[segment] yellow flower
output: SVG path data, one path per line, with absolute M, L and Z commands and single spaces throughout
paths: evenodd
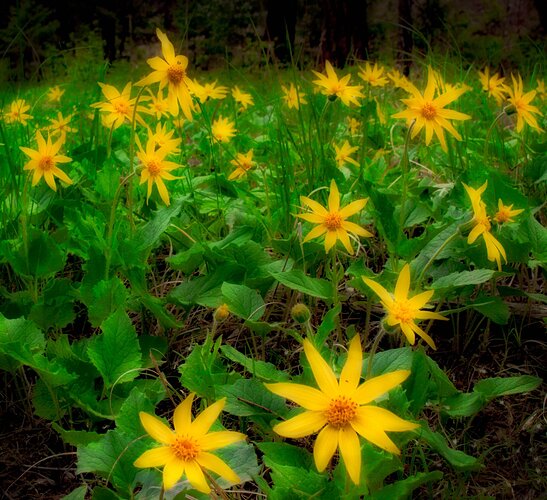
M 504 87 L 508 95 L 508 103 L 513 107 L 517 114 L 517 123 L 516 128 L 517 132 L 521 132 L 525 122 L 538 132 L 542 132 L 542 131 L 533 115 L 537 114 L 542 117 L 542 114 L 537 107 L 530 104 L 536 94 L 536 90 L 532 90 L 524 94 L 522 78 L 519 73 L 518 80 L 512 75 L 513 87 L 505 86 Z
M 348 131 L 349 131 L 351 135 L 356 135 L 359 131 L 361 127 L 361 122 L 354 118 L 350 117 L 348 117 Z
M 216 80 L 212 83 L 206 83 L 203 85 L 199 84 L 195 79 L 191 87 L 191 92 L 198 98 L 201 103 L 203 103 L 210 99 L 220 100 L 225 98 L 228 91 L 227 87 L 218 85 Z
M 231 138 L 235 136 L 236 130 L 234 124 L 226 118 L 219 116 L 219 118 L 213 121 L 211 131 L 212 129 L 212 134 L 215 139 L 220 142 L 229 142 Z
M 374 100 L 376 104 L 376 111 L 378 118 L 378 119 L 381 124 L 385 124 L 386 123 L 386 119 L 384 114 L 381 108 L 381 106 L 377 98 L 375 96 Z
M 294 108 L 298 110 L 301 104 L 307 104 L 307 102 L 304 98 L 306 95 L 291 83 L 289 87 L 282 85 L 282 90 L 284 94 L 283 98 L 289 109 Z
M 30 109 L 30 105 L 27 104 L 24 99 L 17 99 L 10 104 L 10 110 L 4 114 L 4 119 L 6 123 L 14 123 L 18 122 L 25 126 L 27 125 L 27 120 L 32 119 L 34 117 L 26 113 Z
M 370 85 L 373 86 L 383 87 L 388 83 L 388 79 L 383 75 L 384 71 L 384 67 L 378 67 L 377 63 L 372 67 L 368 60 L 365 64 L 365 68 L 359 67 L 360 71 L 358 74 L 359 77 Z
M 24 170 L 29 170 L 33 171 L 32 186 L 35 186 L 43 176 L 50 189 L 57 190 L 55 181 L 55 177 L 57 177 L 67 184 L 72 184 L 72 180 L 57 166 L 57 163 L 67 163 L 71 161 L 71 158 L 57 154 L 64 142 L 64 136 L 62 136 L 53 144 L 49 135 L 46 143 L 40 132 L 36 131 L 36 141 L 38 146 L 38 150 L 33 150 L 26 147 L 20 147 L 21 151 L 31 158 L 24 167 Z
M 405 89 L 408 93 L 410 90 L 413 86 L 409 81 L 407 77 L 401 74 L 397 69 L 394 69 L 390 72 L 386 74 L 393 83 L 395 87 Z
M 169 194 L 163 180 L 173 180 L 177 178 L 169 172 L 182 166 L 170 161 L 166 161 L 165 157 L 177 148 L 171 144 L 166 144 L 156 150 L 156 142 L 153 136 L 149 136 L 145 150 L 143 150 L 139 140 L 137 142 L 139 149 L 137 155 L 142 165 L 140 184 L 148 182 L 147 202 L 152 192 L 152 187 L 154 182 L 163 201 L 166 205 L 170 204 Z
M 209 432 L 210 428 L 218 417 L 225 404 L 225 397 L 205 409 L 192 421 L 192 414 L 191 409 L 194 396 L 192 392 L 175 410 L 173 417 L 174 431 L 155 416 L 144 412 L 139 413 L 141 423 L 148 434 L 162 445 L 146 451 L 134 462 L 134 466 L 140 468 L 158 467 L 163 466 L 163 485 L 166 490 L 172 488 L 184 474 L 194 489 L 209 495 L 211 491 L 203 472 L 203 468 L 212 471 L 230 483 L 236 484 L 242 482 L 235 472 L 222 460 L 209 452 L 246 439 L 245 435 L 238 432 L 230 431 Z
M 304 351 L 319 389 L 301 384 L 289 383 L 264 384 L 270 391 L 294 402 L 303 407 L 305 411 L 295 417 L 274 426 L 273 430 L 281 436 L 296 439 L 317 433 L 313 453 L 316 466 L 319 472 L 324 471 L 338 448 L 351 480 L 356 484 L 360 484 L 361 464 L 361 447 L 358 434 L 382 449 L 394 454 L 400 454 L 400 450 L 385 432 L 401 432 L 417 429 L 418 424 L 404 420 L 386 409 L 369 404 L 401 383 L 411 374 L 409 370 L 399 370 L 372 378 L 359 385 L 362 367 L 362 353 L 360 339 L 356 334 L 350 343 L 347 360 L 338 380 L 331 368 L 308 339 L 303 342 Z
M 239 179 L 246 175 L 246 174 L 256 163 L 252 159 L 253 155 L 253 151 L 251 148 L 246 154 L 238 153 L 236 159 L 229 162 L 237 168 L 232 172 L 228 178 L 230 180 Z
M 98 82 L 103 94 L 106 98 L 106 101 L 91 104 L 91 107 L 96 108 L 104 114 L 103 119 L 103 124 L 107 127 L 115 129 L 119 127 L 126 121 L 132 123 L 135 108 L 136 98 L 131 99 L 131 94 L 132 86 L 131 82 L 127 83 L 121 93 L 112 85 L 105 84 Z M 136 115 L 137 122 L 144 125 L 144 121 L 138 113 L 147 111 L 138 104 Z
M 147 91 L 150 97 L 151 101 L 148 107 L 151 114 L 155 114 L 158 121 L 163 117 L 169 117 L 169 105 L 168 101 L 164 97 L 163 90 L 159 89 L 157 95 L 154 95 L 148 87 Z
M 512 209 L 513 205 L 504 205 L 501 199 L 498 199 L 498 212 L 495 214 L 494 219 L 498 224 L 502 224 L 508 222 L 514 222 L 513 217 L 523 212 L 525 209 Z
M 362 86 L 350 86 L 349 83 L 351 76 L 349 74 L 340 79 L 338 77 L 330 62 L 326 61 L 325 66 L 326 76 L 313 70 L 313 72 L 319 79 L 312 82 L 318 86 L 323 94 L 329 96 L 329 99 L 335 100 L 338 96 L 346 106 L 353 104 L 359 105 L 360 104 L 358 99 L 365 96 L 361 93 Z
M 412 130 L 411 137 L 413 138 L 425 127 L 426 145 L 430 143 L 434 132 L 441 143 L 442 149 L 446 152 L 447 146 L 444 134 L 444 128 L 459 141 L 461 137 L 449 120 L 466 120 L 472 118 L 468 115 L 451 109 L 445 109 L 445 106 L 460 97 L 466 91 L 463 89 L 454 89 L 449 91 L 434 98 L 434 94 L 436 89 L 435 77 L 432 69 L 429 67 L 428 82 L 423 96 L 418 89 L 412 85 L 407 89 L 413 97 L 401 100 L 408 106 L 407 110 L 394 114 L 393 117 L 398 118 L 404 118 L 409 121 L 413 120 L 415 122 Z
M 65 90 L 60 88 L 59 86 L 54 86 L 49 89 L 47 95 L 48 100 L 53 103 L 54 102 L 60 102 L 60 99 L 65 92 Z
M 473 221 L 475 225 L 468 236 L 468 244 L 472 244 L 476 240 L 478 236 L 482 235 L 487 249 L 487 257 L 489 261 L 497 263 L 498 270 L 501 271 L 501 256 L 507 262 L 506 252 L 501 244 L 491 233 L 491 226 L 490 219 L 487 215 L 485 205 L 481 198 L 482 193 L 487 189 L 487 180 L 480 188 L 476 189 L 471 188 L 465 184 L 463 184 L 471 201 L 474 214 Z
M 163 59 L 158 56 L 148 59 L 147 62 L 154 71 L 135 84 L 141 86 L 149 85 L 153 83 L 159 82 L 159 88 L 162 89 L 167 85 L 168 91 L 167 99 L 169 112 L 174 116 L 177 116 L 179 111 L 179 105 L 188 120 L 192 120 L 192 113 L 195 108 L 190 94 L 189 87 L 192 83 L 186 72 L 188 64 L 188 58 L 183 55 L 176 55 L 173 45 L 165 34 L 160 29 L 156 29 L 156 34 L 161 42 Z
M 232 95 L 236 102 L 240 104 L 242 110 L 246 110 L 248 106 L 252 106 L 254 104 L 252 96 L 248 93 L 241 91 L 237 85 L 231 91 Z
M 351 147 L 347 139 L 342 146 L 333 145 L 336 152 L 335 160 L 337 161 L 339 168 L 343 167 L 346 162 L 352 163 L 354 165 L 359 166 L 359 163 L 354 159 L 350 157 L 351 154 L 359 149 L 357 146 Z
M 174 134 L 174 130 L 167 131 L 167 124 L 163 124 L 158 123 L 156 126 L 156 130 L 153 134 L 150 128 L 148 133 L 150 138 L 152 138 L 156 145 L 159 147 L 167 146 L 169 152 L 175 154 L 180 152 L 179 146 L 181 142 L 181 138 L 172 138 Z
M 62 136 L 66 137 L 66 132 L 76 132 L 76 129 L 69 126 L 71 120 L 73 115 L 70 115 L 66 117 L 63 117 L 60 111 L 57 114 L 57 118 L 50 118 L 51 125 L 47 129 L 52 132 L 53 135 L 56 135 L 58 133 Z
M 219 321 L 223 321 L 229 317 L 230 313 L 230 312 L 229 308 L 227 304 L 223 303 L 214 310 L 213 316 L 214 320 Z
M 344 220 L 355 214 L 363 209 L 369 199 L 360 199 L 351 203 L 342 209 L 340 207 L 340 195 L 336 183 L 332 180 L 330 186 L 330 192 L 328 200 L 328 210 L 317 202 L 305 196 L 300 197 L 302 205 L 309 207 L 313 213 L 298 214 L 297 217 L 319 225 L 308 233 L 302 242 L 306 242 L 325 234 L 325 251 L 329 252 L 331 248 L 335 245 L 337 240 L 340 240 L 350 255 L 354 253 L 348 233 L 364 237 L 372 237 L 371 233 L 355 223 Z
M 503 82 L 505 79 L 504 77 L 500 77 L 498 73 L 493 74 L 495 75 L 490 76 L 490 70 L 486 66 L 483 72 L 479 71 L 479 77 L 483 90 L 487 92 L 490 97 L 494 97 L 498 105 L 501 105 L 505 97 L 505 92 Z
M 536 91 L 539 99 L 545 100 L 547 96 L 547 93 L 545 89 L 545 84 L 543 79 L 537 79 L 537 84 Z
M 421 310 L 433 296 L 434 292 L 433 290 L 423 292 L 413 297 L 408 297 L 410 282 L 410 266 L 406 263 L 399 275 L 393 294 L 389 293 L 383 286 L 368 278 L 363 277 L 364 282 L 379 296 L 382 304 L 387 313 L 385 320 L 388 326 L 394 326 L 399 325 L 403 333 L 411 345 L 415 345 L 415 334 L 424 339 L 429 346 L 436 350 L 435 343 L 431 337 L 416 324 L 415 320 L 430 319 L 446 320 L 449 319 L 437 313 Z

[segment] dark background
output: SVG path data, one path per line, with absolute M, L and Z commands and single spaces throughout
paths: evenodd
M 241 66 L 257 66 L 269 62 L 283 65 L 293 62 L 300 66 L 317 66 L 327 59 L 339 66 L 356 59 L 396 60 L 406 73 L 415 57 L 429 53 L 431 48 L 438 52 L 458 56 L 465 60 L 509 68 L 544 60 L 547 6 L 545 0 L 462 0 L 458 1 L 428 0 L 211 0 L 163 0 L 159 1 L 125 0 L 78 1 L 70 0 L 9 0 L 3 2 L 3 14 L 0 18 L 1 71 L 6 79 L 24 79 L 55 75 L 55 59 L 85 46 L 94 48 L 94 55 L 112 61 L 123 59 L 130 61 L 142 60 L 152 54 L 151 45 L 157 43 L 155 28 L 159 27 L 166 31 L 181 51 L 189 56 L 194 66 L 205 70 L 224 66 L 228 62 Z

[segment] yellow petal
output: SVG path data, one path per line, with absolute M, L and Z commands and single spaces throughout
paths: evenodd
M 374 236 L 370 232 L 358 225 L 352 222 L 347 221 L 343 221 L 345 222 L 342 222 L 342 228 L 349 232 L 357 235 L 363 237 L 370 237 Z
M 358 416 L 368 422 L 374 422 L 385 431 L 400 432 L 413 430 L 419 427 L 419 424 L 405 420 L 388 410 L 384 408 L 373 406 L 362 406 L 357 411 Z
M 400 322 L 400 326 L 403 333 L 407 339 L 410 344 L 413 345 L 415 344 L 415 331 L 416 325 L 412 322 L 404 323 L 406 322 Z
M 208 407 L 199 414 L 191 425 L 189 432 L 195 437 L 204 436 L 218 417 L 223 409 L 227 398 L 222 398 L 222 399 L 214 403 Z
M 379 296 L 381 301 L 389 308 L 393 305 L 394 301 L 391 295 L 383 286 L 376 282 L 368 278 L 362 277 L 365 283 Z
M 185 466 L 185 470 L 186 476 L 192 487 L 201 492 L 205 494 L 210 494 L 211 490 L 209 486 L 201 468 L 195 460 L 187 462 Z
M 170 461 L 176 459 L 170 446 L 164 446 L 162 447 L 154 448 L 146 451 L 134 462 L 134 466 L 140 468 L 156 467 L 164 465 Z
M 358 386 L 361 377 L 362 367 L 362 350 L 359 335 L 355 335 L 352 339 L 349 346 L 347 359 L 340 376 L 340 393 L 343 395 L 348 395 L 354 392 Z
M 336 184 L 333 178 L 330 185 L 330 191 L 328 200 L 329 212 L 333 213 L 338 212 L 340 205 L 340 195 Z
M 411 309 L 417 310 L 422 308 L 431 298 L 434 294 L 434 290 L 430 290 L 418 294 L 411 298 L 407 300 L 406 305 Z
M 333 397 L 338 394 L 338 383 L 333 371 L 318 351 L 307 338 L 303 342 L 304 352 L 309 363 L 315 379 L 321 391 L 326 395 Z
M 164 444 L 171 444 L 175 438 L 175 435 L 171 429 L 155 416 L 149 414 L 144 412 L 140 412 L 139 417 L 142 425 L 148 434 L 155 440 Z
M 307 197 L 303 196 L 300 197 L 301 204 L 307 206 L 315 213 L 319 215 L 326 216 L 327 216 L 329 212 L 320 204 L 317 202 Z
M 196 460 L 200 466 L 204 468 L 212 471 L 219 475 L 220 477 L 233 484 L 241 483 L 241 480 L 237 474 L 222 460 L 218 457 L 210 453 L 203 452 L 198 455 Z
M 322 235 L 326 232 L 327 232 L 327 228 L 325 226 L 321 225 L 312 229 L 306 236 L 303 240 L 304 243 L 309 241 Z
M 354 251 L 351 244 L 348 233 L 343 228 L 339 228 L 336 232 L 337 239 L 339 239 L 343 244 L 346 250 L 347 250 L 350 255 L 354 255 Z
M 334 454 L 338 445 L 338 429 L 337 429 L 327 424 L 319 433 L 316 439 L 313 451 L 315 464 L 319 472 L 323 472 Z
M 51 171 L 47 171 L 43 173 L 44 177 L 44 178 L 49 187 L 55 191 L 57 191 L 57 190 L 53 174 Z
M 237 442 L 242 441 L 246 439 L 245 435 L 241 433 L 233 431 L 219 431 L 215 432 L 209 433 L 199 438 L 199 444 L 202 450 L 209 451 L 224 447 Z
M 340 453 L 347 471 L 353 483 L 357 485 L 360 483 L 361 461 L 361 452 L 359 439 L 354 429 L 350 425 L 340 428 L 338 440 L 340 449 Z
M 179 459 L 174 459 L 174 460 L 167 462 L 163 470 L 163 481 L 164 487 L 167 491 L 174 486 L 179 480 L 181 478 L 185 471 L 186 462 Z
M 343 219 L 355 214 L 362 210 L 368 202 L 368 198 L 360 199 L 353 202 L 342 208 L 339 212 L 339 216 Z
M 392 440 L 387 436 L 382 427 L 381 422 L 364 418 L 359 413 L 350 423 L 352 428 L 363 437 L 375 445 L 391 453 L 399 455 L 400 451 Z
M 353 395 L 352 398 L 360 405 L 366 404 L 374 400 L 383 394 L 389 391 L 407 379 L 410 374 L 410 370 L 398 370 L 369 379 L 359 386 Z
M 273 427 L 274 432 L 284 437 L 293 438 L 301 438 L 315 433 L 327 423 L 324 412 L 306 411 L 301 414 L 294 417 Z
M 194 398 L 194 393 L 190 393 L 181 404 L 178 405 L 174 412 L 173 419 L 174 428 L 177 435 L 182 435 L 187 433 L 191 424 L 191 420 L 192 416 L 191 411 L 192 405 Z
M 328 253 L 336 243 L 337 239 L 338 239 L 337 234 L 339 234 L 335 231 L 327 231 L 325 238 L 325 249 L 326 253 Z
M 155 180 L 158 191 L 165 205 L 169 206 L 170 204 L 169 194 L 167 189 L 161 177 L 157 176 L 156 176 Z
M 429 345 L 432 349 L 436 350 L 436 346 L 432 338 L 423 330 L 417 325 L 413 324 L 412 329 Z
M 410 268 L 409 264 L 405 264 L 399 275 L 396 285 L 394 295 L 396 301 L 403 301 L 407 299 L 410 283 Z
M 271 384 L 265 384 L 266 388 L 275 394 L 290 400 L 301 406 L 307 410 L 316 411 L 324 411 L 330 403 L 330 398 L 325 394 L 317 389 L 302 384 L 288 383 L 273 383 Z

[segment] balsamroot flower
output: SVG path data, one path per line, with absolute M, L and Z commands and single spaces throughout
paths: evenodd
M 228 180 L 236 180 L 244 177 L 247 173 L 256 163 L 252 160 L 253 156 L 253 151 L 251 148 L 246 154 L 238 153 L 235 159 L 229 162 L 237 168 L 232 172 L 228 178 Z
M 289 108 L 289 109 L 294 108 L 298 110 L 301 104 L 307 104 L 307 102 L 304 98 L 306 95 L 292 83 L 291 83 L 289 87 L 282 85 L 282 90 L 284 94 L 283 99 Z
M 493 219 L 499 224 L 510 222 L 514 222 L 513 217 L 523 212 L 525 209 L 512 209 L 513 205 L 504 205 L 501 199 L 498 199 L 498 210 Z
M 65 90 L 60 88 L 59 86 L 54 86 L 49 89 L 47 95 L 48 100 L 53 103 L 56 102 L 60 102 L 60 100 L 62 96 L 65 92 Z
M 321 473 L 326 468 L 335 452 L 339 448 L 341 457 L 351 479 L 355 484 L 359 484 L 361 471 L 361 448 L 359 435 L 382 449 L 394 454 L 400 454 L 400 450 L 385 432 L 402 432 L 416 429 L 418 424 L 404 420 L 386 409 L 370 404 L 376 399 L 403 382 L 411 373 L 407 370 L 399 370 L 372 378 L 360 384 L 362 365 L 362 351 L 359 336 L 354 336 L 350 343 L 347 360 L 338 380 L 331 368 L 308 339 L 304 340 L 303 345 L 305 354 L 319 388 L 293 383 L 280 383 L 266 384 L 267 388 L 273 393 L 290 400 L 303 407 L 305 411 L 295 417 L 274 426 L 273 430 L 281 436 L 296 439 L 318 433 L 313 450 L 314 460 L 317 468 Z
M 131 81 L 127 83 L 121 92 L 111 85 L 98 82 L 99 85 L 106 100 L 98 103 L 91 104 L 91 107 L 99 109 L 103 114 L 103 124 L 107 127 L 111 127 L 115 129 L 119 127 L 126 121 L 131 124 L 135 110 L 136 98 L 131 99 L 131 94 L 132 86 Z M 146 125 L 139 113 L 147 111 L 141 105 L 137 106 L 135 118 L 142 125 Z M 147 99 L 143 97 L 141 101 Z
M 361 79 L 370 85 L 373 86 L 383 87 L 388 83 L 388 79 L 383 75 L 384 71 L 384 67 L 378 67 L 377 63 L 375 62 L 373 67 L 368 60 L 365 64 L 365 68 L 360 67 L 360 71 L 358 75 Z
M 17 99 L 10 103 L 10 107 L 9 110 L 3 114 L 4 121 L 7 123 L 20 123 L 24 126 L 28 125 L 27 124 L 27 120 L 34 118 L 26 112 L 30 109 L 30 105 L 28 105 L 24 99 Z
M 448 320 L 443 316 L 435 312 L 425 311 L 421 310 L 433 296 L 434 292 L 433 290 L 423 292 L 413 297 L 408 297 L 410 282 L 410 266 L 406 263 L 399 275 L 395 288 L 394 294 L 389 293 L 382 285 L 368 278 L 363 277 L 364 282 L 380 297 L 383 306 L 387 313 L 385 320 L 388 326 L 394 326 L 398 325 L 410 344 L 415 345 L 415 334 L 423 338 L 430 347 L 436 349 L 435 343 L 431 337 L 416 324 L 416 320 L 429 319 Z
M 248 93 L 241 91 L 238 86 L 235 86 L 231 92 L 234 99 L 237 103 L 241 105 L 241 110 L 246 110 L 248 106 L 252 106 L 254 104 L 253 97 Z
M 490 70 L 486 66 L 482 73 L 481 71 L 478 72 L 483 91 L 486 91 L 490 97 L 493 97 L 498 105 L 501 105 L 505 97 L 505 91 L 503 83 L 505 79 L 504 77 L 500 77 L 498 73 L 496 73 L 490 76 Z
M 59 163 L 68 163 L 72 159 L 63 155 L 59 155 L 58 153 L 63 144 L 65 139 L 63 135 L 53 144 L 49 135 L 46 142 L 40 132 L 36 131 L 36 141 L 38 146 L 38 150 L 33 150 L 26 147 L 20 147 L 21 151 L 32 159 L 24 166 L 24 170 L 28 170 L 33 171 L 32 186 L 35 186 L 43 176 L 50 189 L 57 190 L 55 181 L 55 177 L 57 177 L 67 184 L 72 184 L 72 180 L 56 165 Z
M 365 97 L 361 92 L 362 86 L 350 86 L 349 83 L 351 77 L 350 73 L 339 80 L 338 77 L 334 69 L 329 61 L 326 61 L 325 66 L 326 76 L 313 70 L 313 72 L 319 79 L 312 82 L 320 88 L 322 93 L 327 96 L 332 100 L 335 100 L 338 96 L 347 107 L 353 104 L 359 105 L 359 98 Z
M 445 129 L 459 141 L 461 137 L 449 120 L 466 120 L 472 118 L 468 115 L 451 109 L 445 109 L 445 106 L 456 100 L 465 92 L 465 88 L 453 88 L 434 98 L 434 95 L 437 88 L 434 71 L 429 67 L 428 76 L 428 82 L 425 90 L 423 94 L 415 87 L 411 84 L 406 90 L 413 96 L 406 99 L 402 99 L 402 102 L 407 105 L 408 109 L 392 115 L 396 118 L 404 118 L 408 121 L 415 121 L 411 135 L 413 139 L 423 128 L 425 130 L 426 145 L 429 145 L 434 133 L 438 138 L 442 148 L 445 152 L 448 150 L 444 133 Z
M 229 431 L 209 432 L 210 428 L 217 418 L 225 405 L 225 397 L 207 408 L 192 421 L 192 414 L 191 410 L 194 394 L 192 393 L 176 408 L 173 417 L 174 431 L 155 416 L 143 412 L 139 413 L 141 423 L 148 434 L 163 445 L 144 452 L 134 463 L 134 467 L 143 468 L 163 466 L 163 483 L 166 490 L 172 488 L 182 476 L 186 476 L 192 487 L 208 495 L 211 491 L 202 469 L 210 470 L 229 482 L 235 484 L 241 482 L 236 473 L 222 460 L 210 452 L 237 442 L 245 440 L 246 436 L 238 432 Z
M 342 146 L 333 145 L 336 153 L 335 159 L 338 164 L 338 167 L 343 167 L 346 163 L 350 163 L 356 166 L 359 166 L 359 164 L 353 157 L 349 156 L 360 149 L 356 146 L 352 147 L 347 140 L 346 140 Z
M 211 129 L 212 134 L 215 139 L 220 142 L 229 142 L 231 138 L 235 136 L 236 130 L 234 124 L 226 118 L 220 116 L 215 120 L 213 121 Z
M 522 78 L 519 73 L 518 80 L 511 74 L 513 87 L 505 86 L 504 87 L 508 95 L 507 101 L 514 109 L 517 114 L 517 121 L 516 128 L 517 132 L 521 132 L 525 122 L 534 129 L 539 132 L 543 132 L 538 124 L 534 114 L 541 116 L 543 115 L 536 106 L 530 104 L 536 95 L 536 90 L 532 90 L 526 93 L 523 92 L 523 83 Z
M 211 83 L 206 83 L 202 85 L 195 80 L 193 82 L 190 88 L 192 93 L 198 98 L 201 103 L 205 103 L 208 99 L 215 100 L 221 100 L 225 98 L 229 89 L 225 86 L 217 85 L 217 80 Z
M 167 85 L 168 91 L 167 99 L 169 111 L 173 116 L 177 116 L 179 111 L 179 104 L 187 120 L 192 120 L 192 112 L 195 110 L 189 88 L 193 83 L 187 75 L 188 58 L 183 55 L 176 55 L 174 47 L 166 35 L 160 29 L 156 29 L 156 34 L 161 43 L 163 59 L 158 56 L 148 59 L 147 62 L 154 71 L 136 83 L 139 86 L 144 86 L 159 82 L 159 88 L 162 89 Z
M 345 207 L 340 208 L 340 195 L 336 183 L 332 179 L 330 187 L 330 192 L 328 202 L 328 209 L 324 207 L 317 202 L 305 196 L 300 197 L 302 205 L 309 207 L 313 213 L 298 214 L 297 217 L 319 225 L 308 233 L 303 242 L 316 238 L 325 234 L 325 251 L 328 252 L 335 245 L 338 238 L 350 254 L 354 253 L 348 234 L 349 233 L 364 237 L 373 237 L 371 233 L 360 226 L 352 222 L 346 221 L 347 218 L 362 210 L 366 204 L 369 198 L 356 200 Z
M 67 131 L 73 133 L 77 131 L 76 129 L 70 126 L 71 118 L 72 120 L 73 114 L 63 118 L 62 112 L 59 111 L 57 114 L 57 118 L 50 118 L 51 125 L 47 127 L 47 130 L 51 132 L 54 136 L 59 134 L 64 138 L 66 138 Z

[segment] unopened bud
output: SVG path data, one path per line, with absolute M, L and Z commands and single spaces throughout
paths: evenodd
M 230 312 L 228 307 L 227 304 L 222 304 L 214 311 L 213 316 L 216 321 L 222 321 L 229 317 Z
M 311 316 L 310 310 L 305 304 L 301 303 L 296 303 L 291 310 L 291 316 L 297 323 L 303 324 L 309 321 Z

